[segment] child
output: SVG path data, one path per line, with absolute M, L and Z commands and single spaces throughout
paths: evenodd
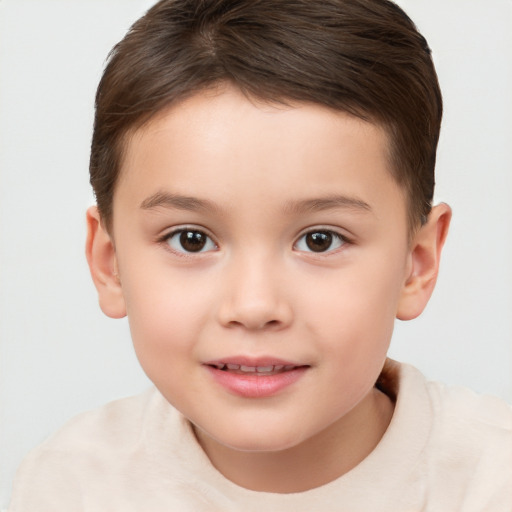
M 435 156 L 442 111 L 441 95 L 427 44 L 404 13 L 387 0 L 164 0 L 153 7 L 115 48 L 98 89 L 90 170 L 98 205 L 88 210 L 87 256 L 103 312 L 113 318 L 128 316 L 137 357 L 156 388 L 140 396 L 115 402 L 76 419 L 27 458 L 17 476 L 10 510 L 125 510 L 306 510 L 395 511 L 510 510 L 512 506 L 512 410 L 506 403 L 428 382 L 414 368 L 386 359 L 395 317 L 409 320 L 420 314 L 432 293 L 451 214 L 445 203 L 432 207 Z

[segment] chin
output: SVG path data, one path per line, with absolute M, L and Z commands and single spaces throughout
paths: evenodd
M 207 436 L 213 439 L 218 443 L 230 449 L 242 452 L 278 452 L 293 448 L 305 440 L 301 436 L 293 434 L 288 426 L 283 433 L 277 428 L 268 427 L 262 430 L 261 425 L 255 423 L 250 428 L 243 430 L 240 428 L 222 433 L 225 435 L 213 435 L 206 433 Z
M 234 444 L 232 439 L 226 446 L 231 449 L 243 452 L 277 452 L 286 450 L 294 447 L 297 443 L 291 441 L 285 442 L 280 442 L 275 439 L 266 439 L 260 438 L 256 439 L 252 438 L 250 439 L 244 439 Z

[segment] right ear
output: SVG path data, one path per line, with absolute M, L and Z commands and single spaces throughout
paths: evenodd
M 110 236 L 102 224 L 98 210 L 96 206 L 91 206 L 87 211 L 86 215 L 87 227 L 86 256 L 92 278 L 98 293 L 100 309 L 107 315 L 112 318 L 123 318 L 126 314 L 126 308 L 120 280 L 117 271 L 118 267 L 114 244 Z

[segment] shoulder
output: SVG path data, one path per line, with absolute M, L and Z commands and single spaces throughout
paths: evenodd
M 512 432 L 512 405 L 497 397 L 490 395 L 477 393 L 467 388 L 459 386 L 450 386 L 426 379 L 420 371 L 410 365 L 391 361 L 392 368 L 395 376 L 395 384 L 400 400 L 410 409 L 429 409 L 429 413 L 433 419 L 433 427 L 464 429 L 470 437 L 473 433 L 480 432 L 482 436 L 502 434 L 507 438 Z
M 491 446 L 502 447 L 512 444 L 512 406 L 499 398 L 490 395 L 480 394 L 463 387 L 452 387 L 436 382 L 425 382 L 433 414 L 433 433 L 440 435 L 441 439 L 450 439 L 455 446 L 459 443 L 468 444 L 477 449 L 480 445 L 487 448 Z M 512 467 L 512 457 L 508 460 Z
M 419 414 L 429 418 L 429 431 L 425 445 L 422 465 L 432 494 L 458 495 L 460 502 L 472 503 L 474 510 L 509 510 L 499 507 L 503 504 L 507 507 L 512 506 L 512 496 L 509 491 L 512 487 L 512 406 L 497 397 L 476 393 L 469 389 L 461 387 L 452 387 L 436 382 L 427 381 L 419 371 L 407 365 L 400 365 L 400 392 L 408 395 L 409 414 Z M 416 396 L 424 397 L 417 401 Z
M 47 451 L 68 453 L 72 450 L 75 454 L 81 452 L 90 453 L 91 448 L 115 450 L 134 440 L 139 435 L 142 423 L 156 397 L 156 392 L 153 388 L 139 395 L 116 400 L 106 404 L 97 409 L 79 414 L 70 420 L 59 430 L 31 453 L 30 457 L 40 456 Z
M 140 395 L 114 401 L 96 410 L 83 413 L 70 420 L 55 434 L 27 455 L 17 471 L 14 483 L 10 512 L 30 510 L 52 510 L 56 503 L 71 510 L 78 505 L 84 485 L 106 484 L 110 480 L 123 473 L 120 468 L 125 467 L 128 461 L 136 460 L 140 448 L 148 434 L 148 422 L 154 422 L 163 414 L 172 415 L 176 412 L 154 388 Z
M 464 422 L 469 422 L 485 430 L 490 429 L 494 431 L 495 429 L 507 432 L 512 432 L 512 405 L 497 397 L 490 395 L 477 393 L 467 388 L 456 386 L 451 387 L 440 383 L 427 381 L 426 384 L 433 408 L 440 416 L 447 419 L 452 418 L 458 418 Z
M 506 470 L 506 475 L 512 486 L 512 406 L 499 398 L 488 395 L 476 393 L 469 389 L 461 387 L 452 387 L 433 382 L 426 383 L 432 409 L 433 419 L 431 442 L 431 446 L 464 460 L 466 464 L 471 462 L 475 467 L 485 467 Z

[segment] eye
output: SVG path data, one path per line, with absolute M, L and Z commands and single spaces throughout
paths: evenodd
M 316 231 L 311 231 L 301 236 L 295 245 L 295 249 L 302 251 L 320 253 L 332 251 L 337 249 L 344 245 L 347 241 L 343 236 L 335 232 L 328 230 L 314 230 Z
M 181 229 L 175 231 L 166 237 L 166 242 L 174 251 L 182 253 L 195 253 L 211 251 L 216 249 L 217 247 L 211 238 L 202 231 L 195 229 Z

